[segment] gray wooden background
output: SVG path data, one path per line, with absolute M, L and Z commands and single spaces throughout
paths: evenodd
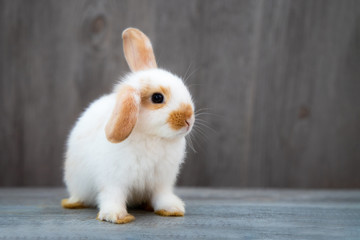
M 65 139 L 79 113 L 94 99 L 110 91 L 117 77 L 129 71 L 122 53 L 121 31 L 130 26 L 141 28 L 152 39 L 159 65 L 181 75 L 192 74 L 188 82 L 198 109 L 204 109 L 205 114 L 199 116 L 213 131 L 203 126 L 194 137 L 196 153 L 190 150 L 179 179 L 179 185 L 242 187 L 256 187 L 345 188 L 360 187 L 360 1 L 340 0 L 267 1 L 233 0 L 218 1 L 142 0 L 114 1 L 0 0 L 0 180 L 0 186 L 57 186 L 62 184 L 62 165 Z

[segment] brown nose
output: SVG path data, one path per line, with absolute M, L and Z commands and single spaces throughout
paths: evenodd
M 189 104 L 182 103 L 178 109 L 171 112 L 167 120 L 167 121 L 172 129 L 177 130 L 178 130 L 184 127 L 190 126 L 190 118 L 192 117 L 193 113 L 193 109 L 191 105 Z

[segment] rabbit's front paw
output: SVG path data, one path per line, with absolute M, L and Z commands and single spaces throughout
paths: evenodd
M 104 212 L 100 211 L 97 216 L 97 218 L 98 220 L 110 222 L 118 224 L 123 224 L 131 222 L 135 220 L 135 218 L 134 216 L 127 213 L 120 213 Z
M 155 206 L 155 214 L 157 214 L 161 216 L 184 216 L 185 210 L 183 201 L 175 195 L 171 194 L 172 195 L 164 195 L 160 196 L 156 199 L 154 204 Z

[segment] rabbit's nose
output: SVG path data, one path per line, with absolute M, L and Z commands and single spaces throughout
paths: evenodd
M 191 127 L 191 119 L 187 119 L 185 120 L 186 126 L 186 131 L 190 131 L 189 130 Z
M 184 127 L 190 128 L 193 122 L 193 110 L 191 105 L 189 104 L 183 104 L 185 103 L 181 104 L 179 108 L 171 112 L 167 120 L 167 121 L 172 129 L 177 130 L 179 130 L 183 128 Z
M 185 126 L 187 131 L 189 131 L 192 127 L 194 124 L 195 120 L 193 116 L 190 116 L 192 117 L 186 119 L 185 122 L 186 125 Z

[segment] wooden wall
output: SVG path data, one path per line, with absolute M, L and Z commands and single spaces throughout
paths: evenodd
M 182 1 L 178 0 L 77 1 L 63 0 L 0 0 L 0 186 L 57 186 L 62 184 L 62 165 L 65 139 L 79 113 L 94 99 L 110 91 L 117 77 L 129 71 L 122 54 L 121 31 L 130 26 L 141 28 L 152 39 L 159 65 L 183 76 L 187 71 L 192 74 L 188 82 L 198 109 L 205 109 L 206 114 L 200 116 L 213 131 L 204 126 L 194 137 L 196 153 L 190 150 L 179 179 L 179 184 L 197 186 L 258 187 L 345 188 L 360 187 L 360 1 L 334 0 L 273 1 L 269 0 Z

